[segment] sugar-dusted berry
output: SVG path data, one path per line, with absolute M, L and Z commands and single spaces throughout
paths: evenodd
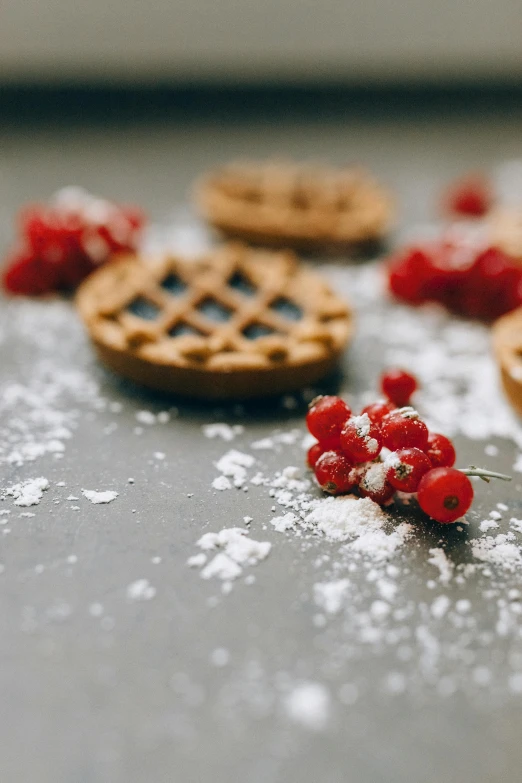
M 357 475 L 352 464 L 342 452 L 328 451 L 320 455 L 316 463 L 314 470 L 317 481 L 323 490 L 331 494 L 341 494 L 350 492 L 355 486 L 357 479 Z
M 404 407 L 392 412 L 383 418 L 381 425 L 381 429 L 384 446 L 392 451 L 396 451 L 405 448 L 416 448 L 424 450 L 428 441 L 429 432 L 427 427 L 420 417 L 417 411 L 411 407 Z
M 429 459 L 424 452 L 417 448 L 409 448 L 396 451 L 389 454 L 384 463 L 387 468 L 386 473 L 386 477 L 389 483 L 397 490 L 407 493 L 413 493 L 417 491 L 420 481 L 425 473 L 432 469 L 432 465 Z
M 382 505 L 390 501 L 396 491 L 386 478 L 386 467 L 384 463 L 377 462 L 375 463 L 370 463 L 360 473 L 358 485 L 360 494 L 364 497 L 368 497 L 375 502 Z
M 371 461 L 380 453 L 382 445 L 382 439 L 380 429 L 378 425 L 372 422 L 367 413 L 356 416 L 352 416 L 345 424 L 341 432 L 340 439 L 340 443 L 341 449 L 346 456 L 355 463 Z

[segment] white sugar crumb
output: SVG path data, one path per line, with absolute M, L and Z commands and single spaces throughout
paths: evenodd
M 232 488 L 232 485 L 229 479 L 226 476 L 222 475 L 213 479 L 211 486 L 218 491 L 222 491 L 227 490 Z
M 78 497 L 73 495 L 69 495 L 66 499 L 68 501 L 75 502 L 73 501 L 78 501 L 79 499 Z
M 443 584 L 448 584 L 451 580 L 455 568 L 454 564 L 447 556 L 445 552 L 442 548 L 435 547 L 429 549 L 430 558 L 428 558 L 428 563 L 439 569 L 439 581 Z
M 518 472 L 522 472 L 522 454 L 518 454 L 514 464 L 513 465 L 513 470 Z
M 498 447 L 493 444 L 487 444 L 484 449 L 484 453 L 488 456 L 492 456 L 493 457 L 498 456 L 499 451 Z
M 89 500 L 92 504 L 105 504 L 109 503 L 113 501 L 117 498 L 119 493 L 113 490 L 99 491 L 90 490 L 82 489 L 82 495 Z
M 192 568 L 201 567 L 206 563 L 207 559 L 207 555 L 203 552 L 192 556 L 187 559 L 187 565 Z
M 5 496 L 14 498 L 14 505 L 22 507 L 27 507 L 39 504 L 43 497 L 43 493 L 49 488 L 50 484 L 48 480 L 43 477 L 30 479 L 7 488 L 4 492 Z
M 297 429 L 285 432 L 277 431 L 272 435 L 258 440 L 251 443 L 251 448 L 258 450 L 271 450 L 280 451 L 281 447 L 294 445 L 303 435 L 301 430 Z M 311 442 L 315 442 L 314 438 Z
M 489 517 L 493 520 L 497 521 L 502 519 L 502 516 L 500 512 L 496 510 L 492 510 L 489 514 Z
M 145 601 L 153 599 L 156 594 L 156 590 L 150 583 L 148 579 L 143 578 L 135 581 L 128 585 L 126 589 L 126 594 L 129 601 Z
M 153 457 L 158 460 L 160 461 L 165 460 L 166 456 L 167 455 L 163 452 L 157 451 L 153 453 Z
M 157 419 L 155 414 L 150 411 L 146 410 L 139 410 L 135 415 L 136 420 L 141 424 L 150 426 L 156 424 Z
M 247 469 L 254 465 L 255 459 L 251 455 L 240 452 L 232 448 L 216 463 L 216 467 L 223 476 L 231 479 L 234 486 L 240 488 L 244 485 L 247 479 Z
M 292 721 L 311 731 L 320 731 L 324 729 L 329 721 L 331 709 L 331 697 L 327 688 L 319 682 L 305 682 L 293 688 L 284 700 L 284 706 L 287 717 Z
M 349 580 L 345 578 L 343 579 L 335 580 L 328 582 L 319 582 L 314 585 L 314 600 L 316 604 L 328 614 L 337 614 L 341 609 L 349 588 L 350 584 Z
M 217 533 L 206 533 L 195 543 L 204 553 L 216 550 L 221 550 L 205 565 L 205 560 L 200 564 L 204 566 L 201 572 L 201 578 L 206 579 L 216 578 L 226 581 L 232 581 L 236 579 L 242 574 L 245 567 L 256 565 L 267 557 L 271 549 L 271 543 L 258 541 L 248 537 L 249 531 L 242 528 L 226 528 Z
M 440 595 L 432 602 L 431 609 L 431 613 L 433 617 L 437 619 L 441 619 L 445 615 L 449 608 L 451 603 L 449 598 L 445 595 Z
M 495 521 L 491 519 L 485 519 L 487 520 L 483 520 L 480 524 L 479 527 L 482 532 L 487 532 L 488 530 L 498 528 L 499 526 L 498 522 Z
M 202 429 L 205 437 L 212 439 L 219 438 L 228 442 L 234 440 L 234 438 L 244 432 L 244 425 L 231 425 L 220 422 L 203 425 Z
M 270 520 L 271 523 L 274 527 L 277 532 L 284 532 L 290 529 L 295 527 L 296 522 L 298 521 L 298 517 L 292 512 L 289 512 L 283 516 L 277 517 Z
M 229 663 L 230 659 L 230 653 L 228 649 L 220 647 L 213 650 L 210 657 L 210 660 L 213 665 L 220 668 L 225 666 Z
M 499 503 L 496 504 L 498 510 L 501 511 L 508 511 L 508 506 L 504 503 L 499 502 Z

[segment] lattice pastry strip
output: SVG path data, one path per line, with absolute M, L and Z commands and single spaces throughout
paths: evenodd
M 334 365 L 352 332 L 352 320 L 346 304 L 336 297 L 324 282 L 313 273 L 301 267 L 294 256 L 287 252 L 254 251 L 239 245 L 227 245 L 195 261 L 172 257 L 144 260 L 129 258 L 119 260 L 97 272 L 82 287 L 78 296 L 78 306 L 100 355 L 105 362 L 122 373 L 149 385 L 204 396 L 255 396 L 256 383 L 261 394 L 292 388 L 321 375 Z M 244 373 L 251 373 L 252 391 L 248 391 L 249 379 Z M 211 385 L 203 392 L 201 382 L 206 380 Z

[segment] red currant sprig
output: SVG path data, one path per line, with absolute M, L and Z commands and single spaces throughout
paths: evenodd
M 383 505 L 391 502 L 396 491 L 408 494 L 416 494 L 420 508 L 433 519 L 446 525 L 462 517 L 471 506 L 474 492 L 468 476 L 478 476 L 486 481 L 495 478 L 510 480 L 509 476 L 471 467 L 464 470 L 455 470 L 455 448 L 447 437 L 438 433 L 430 433 L 416 410 L 406 405 L 396 409 L 395 404 L 408 401 L 418 385 L 416 379 L 403 371 L 395 370 L 382 375 L 382 388 L 390 398 L 389 402 L 375 402 L 365 407 L 360 415 L 352 415 L 350 408 L 344 400 L 335 396 L 318 397 L 312 402 L 307 417 L 307 424 L 310 431 L 319 441 L 308 450 L 307 460 L 321 488 L 332 495 L 354 493 Z M 383 446 L 389 451 L 386 455 L 381 454 Z

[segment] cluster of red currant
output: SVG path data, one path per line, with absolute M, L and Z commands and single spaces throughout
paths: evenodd
M 357 493 L 382 505 L 390 502 L 396 492 L 417 493 L 417 500 L 423 511 L 438 522 L 449 523 L 461 517 L 470 508 L 473 498 L 473 489 L 467 474 L 453 467 L 456 457 L 455 450 L 450 440 L 443 435 L 430 432 L 416 411 L 409 404 L 411 396 L 417 388 L 416 378 L 403 370 L 389 370 L 382 376 L 381 387 L 388 400 L 373 403 L 365 407 L 360 415 L 353 415 L 345 401 L 335 396 L 322 396 L 312 402 L 306 420 L 309 431 L 318 441 L 308 451 L 308 463 L 322 489 L 331 494 Z
M 411 304 L 419 304 L 429 301 L 439 302 L 457 314 L 486 321 L 493 320 L 522 305 L 522 265 L 497 248 L 480 249 L 458 239 L 446 237 L 437 242 L 425 243 L 404 249 L 391 258 L 388 265 L 388 277 L 390 290 L 397 297 Z
M 18 245 L 12 250 L 3 273 L 3 283 L 6 290 L 14 294 L 37 295 L 59 290 L 73 289 L 96 267 L 104 263 L 116 253 L 135 250 L 144 221 L 144 215 L 138 208 L 118 205 L 96 198 L 79 188 L 66 188 L 58 193 L 50 204 L 37 204 L 29 206 L 22 210 L 18 219 L 20 234 Z

